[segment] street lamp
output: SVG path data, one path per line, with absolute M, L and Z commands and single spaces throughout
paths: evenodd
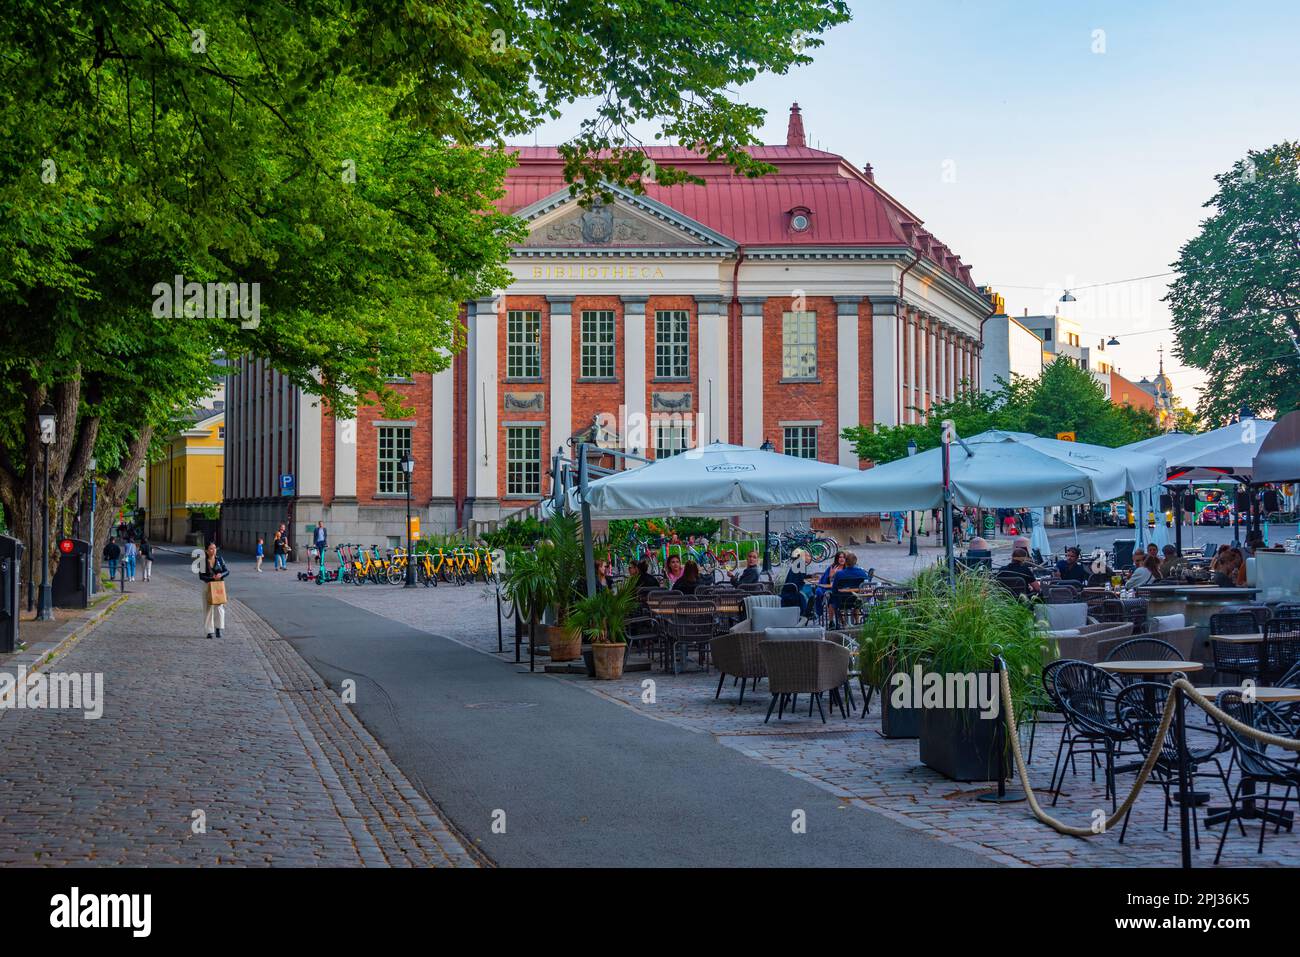
M 1068 303 L 1077 301 L 1075 297 L 1071 294 L 1070 290 L 1066 289 L 1061 297 L 1060 296 L 1059 302 Z
M 51 587 L 49 580 L 49 450 L 56 438 L 57 419 L 54 408 L 47 403 L 39 409 L 38 416 L 40 439 L 43 449 L 43 481 L 44 489 L 42 499 L 42 575 L 38 599 L 37 620 L 47 621 L 53 620 Z
M 91 474 L 90 487 L 90 515 L 88 572 L 87 595 L 93 597 L 96 591 L 97 577 L 95 570 L 95 516 L 97 492 L 97 460 L 93 455 L 88 462 L 88 467 Z
M 409 452 L 404 452 L 399 461 L 400 466 L 406 477 L 406 514 L 407 536 L 407 559 L 406 563 L 405 588 L 412 588 L 417 587 L 415 558 L 413 548 L 413 539 L 411 521 L 411 495 L 412 477 L 415 465 L 415 460 Z
M 909 556 L 917 556 L 918 552 L 916 532 L 916 526 L 915 513 L 913 510 L 910 514 L 911 533 L 910 537 L 909 552 Z M 907 453 L 909 458 L 913 456 L 917 453 L 917 445 L 914 439 L 909 439 L 907 447 Z

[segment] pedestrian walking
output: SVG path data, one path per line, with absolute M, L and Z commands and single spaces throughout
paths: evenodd
M 261 573 L 265 553 L 264 546 L 264 537 L 258 536 L 255 551 L 255 569 L 257 573 Z
M 322 521 L 318 520 L 314 532 L 314 544 L 319 554 L 325 551 L 327 543 L 327 533 Z
M 896 541 L 900 543 L 903 541 L 905 525 L 905 517 L 901 511 L 893 511 L 892 516 Z
M 281 524 L 274 537 L 273 544 L 274 570 L 287 570 L 287 560 L 289 552 L 288 537 L 285 525 Z
M 226 563 L 219 553 L 215 542 L 209 541 L 205 550 L 203 569 L 200 575 L 203 586 L 204 620 L 207 639 L 221 638 L 225 622 L 225 605 L 227 601 L 225 580 L 229 573 Z
M 117 567 L 121 554 L 121 548 L 117 543 L 116 537 L 111 535 L 103 550 L 102 557 L 108 566 L 109 576 L 109 580 L 115 580 L 117 572 Z
M 139 547 L 140 556 L 143 564 L 143 580 L 147 582 L 151 580 L 151 573 L 153 561 L 153 548 L 146 536 L 142 537 Z
M 127 580 L 133 582 L 136 580 L 136 563 L 138 552 L 137 546 L 133 540 L 128 538 L 122 546 L 122 558 L 126 566 L 125 570 Z

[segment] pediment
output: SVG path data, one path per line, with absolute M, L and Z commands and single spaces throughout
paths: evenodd
M 615 188 L 613 202 L 599 202 L 584 208 L 564 190 L 518 213 L 529 224 L 529 236 L 522 247 L 533 249 L 706 249 L 729 250 L 735 248 L 734 242 L 657 201 Z

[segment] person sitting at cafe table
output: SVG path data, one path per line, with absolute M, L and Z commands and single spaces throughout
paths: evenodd
M 1216 563 L 1212 578 L 1215 585 L 1219 587 L 1240 587 L 1245 585 L 1245 560 L 1240 550 L 1230 547 L 1222 556 L 1216 556 Z
M 696 562 L 688 560 L 683 567 L 682 573 L 673 585 L 673 589 L 687 595 L 694 595 L 700 580 L 699 568 Z
M 825 597 L 831 590 L 831 585 L 836 574 L 846 567 L 846 554 L 843 550 L 835 554 L 833 561 L 824 571 L 819 579 L 816 587 L 813 591 L 813 606 L 815 614 L 820 615 L 825 601 Z
M 1156 559 L 1157 563 L 1162 560 L 1159 547 L 1154 543 L 1149 543 L 1146 549 L 1147 557 Z
M 1067 546 L 1065 553 L 1065 558 L 1057 562 L 1056 571 L 1059 578 L 1064 581 L 1072 581 L 1086 584 L 1090 577 L 1089 569 L 1082 565 L 1080 561 L 1080 549 L 1076 546 Z
M 1128 588 L 1136 588 L 1152 584 L 1158 579 L 1160 564 L 1158 558 L 1148 553 L 1139 557 L 1137 566 L 1127 582 Z
M 1034 567 L 1030 563 L 1029 551 L 1021 546 L 1012 550 L 1011 562 L 999 569 L 999 573 L 1010 573 L 1022 577 L 1025 581 L 1027 589 L 1032 592 L 1038 592 L 1040 587 L 1035 575 Z
M 845 566 L 835 573 L 831 581 L 831 591 L 827 599 L 831 608 L 833 616 L 838 623 L 840 609 L 857 604 L 857 596 L 844 594 L 847 590 L 859 588 L 868 578 L 868 573 L 858 565 L 858 556 L 853 552 L 845 552 Z
M 670 589 L 674 587 L 684 572 L 682 561 L 679 555 L 674 554 L 668 557 L 664 569 L 665 587 Z
M 1176 546 L 1170 544 L 1163 547 L 1164 558 L 1160 566 L 1160 575 L 1164 578 L 1177 578 L 1181 576 L 1187 564 L 1186 560 L 1180 555 Z
M 757 584 L 759 580 L 760 567 L 758 550 L 751 550 L 746 557 L 745 568 L 739 574 L 735 572 L 729 573 L 732 580 L 736 585 Z
M 796 548 L 792 553 L 790 566 L 780 592 L 781 606 L 786 607 L 799 607 L 801 616 L 808 615 L 809 597 L 805 592 L 806 581 L 809 576 L 806 572 L 807 566 L 811 559 L 810 553 Z

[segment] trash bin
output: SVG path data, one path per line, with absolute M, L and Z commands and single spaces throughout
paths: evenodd
M 1136 539 L 1114 539 L 1115 569 L 1126 569 L 1133 568 L 1133 555 L 1136 544 Z
M 17 648 L 20 607 L 20 593 L 21 563 L 24 546 L 18 539 L 0 535 L 0 653 L 11 653 Z
M 59 543 L 60 559 L 52 581 L 52 597 L 55 607 L 74 608 L 85 608 L 89 606 L 87 564 L 90 560 L 88 541 L 77 539 L 62 539 Z

